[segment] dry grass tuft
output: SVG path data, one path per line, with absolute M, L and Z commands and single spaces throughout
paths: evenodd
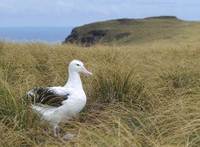
M 39 43 L 32 43 L 20 44 L 0 42 L 0 139 L 0 146 L 100 146 L 114 146 L 157 147 L 167 146 L 172 147 L 199 147 L 200 145 L 200 58 L 200 44 L 193 41 L 183 44 L 170 43 L 164 40 L 145 44 L 124 46 L 103 46 L 99 45 L 88 48 L 84 48 L 71 45 L 51 45 Z M 94 76 L 90 78 L 82 78 L 84 83 L 84 88 L 88 96 L 88 101 L 87 106 L 78 118 L 66 124 L 62 124 L 62 133 L 69 131 L 77 134 L 77 137 L 70 141 L 65 141 L 61 138 L 53 138 L 51 128 L 43 122 L 40 122 L 36 115 L 31 111 L 24 98 L 26 91 L 36 86 L 40 86 L 63 85 L 66 80 L 67 74 L 67 63 L 74 58 L 82 60 L 85 62 L 87 68 L 93 72 Z

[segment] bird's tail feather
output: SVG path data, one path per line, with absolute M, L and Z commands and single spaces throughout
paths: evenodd
M 32 110 L 38 114 L 41 115 L 45 112 L 45 108 L 44 108 L 40 106 L 35 105 L 31 105 Z

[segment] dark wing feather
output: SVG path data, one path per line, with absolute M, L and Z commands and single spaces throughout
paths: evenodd
M 47 88 L 38 87 L 33 89 L 28 93 L 28 97 L 32 97 L 31 98 L 32 103 L 37 104 L 41 104 L 57 107 L 61 106 L 63 101 L 68 99 L 69 94 L 65 95 L 58 95 L 56 94 L 52 91 Z

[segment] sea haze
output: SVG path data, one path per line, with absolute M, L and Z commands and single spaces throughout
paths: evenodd
M 12 41 L 21 42 L 36 41 L 43 42 L 47 42 L 58 43 L 64 41 L 64 40 L 70 33 L 73 27 L 0 27 L 0 40 Z

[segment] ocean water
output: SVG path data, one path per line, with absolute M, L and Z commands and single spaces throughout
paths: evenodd
M 0 27 L 0 40 L 10 41 L 19 42 L 27 42 L 31 41 L 34 42 L 45 42 L 58 43 L 64 41 L 64 40 L 70 33 L 72 29 L 72 27 Z

